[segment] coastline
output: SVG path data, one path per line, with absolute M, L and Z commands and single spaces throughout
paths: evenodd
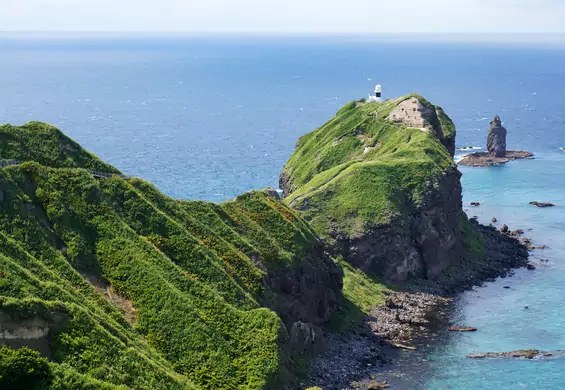
M 385 383 L 395 389 L 403 388 L 405 380 L 401 379 L 410 370 L 411 360 L 421 358 L 422 350 L 438 344 L 449 334 L 451 325 L 464 326 L 471 324 L 455 324 L 453 316 L 456 303 L 463 292 L 493 281 L 497 278 L 504 278 L 513 275 L 515 269 L 527 267 L 529 254 L 527 248 L 518 235 L 512 233 L 504 234 L 494 227 L 481 225 L 474 219 L 470 219 L 473 228 L 484 236 L 486 253 L 484 260 L 477 262 L 468 262 L 457 267 L 456 277 L 439 279 L 435 281 L 414 281 L 399 287 L 398 291 L 385 291 L 387 298 L 384 304 L 373 308 L 363 321 L 353 328 L 343 333 L 325 333 L 328 350 L 312 359 L 309 366 L 308 377 L 301 382 L 302 387 L 317 386 L 325 390 L 336 389 L 377 389 Z

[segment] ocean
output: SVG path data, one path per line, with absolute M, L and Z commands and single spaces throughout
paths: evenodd
M 532 252 L 536 271 L 517 270 L 515 275 L 466 292 L 457 299 L 453 322 L 479 328 L 477 333 L 439 335 L 440 340 L 415 353 L 405 352 L 405 370 L 388 373 L 395 389 L 565 389 L 565 357 L 536 360 L 469 360 L 468 353 L 535 348 L 549 351 L 565 350 L 565 152 L 559 149 L 565 146 L 565 47 L 528 44 L 456 43 L 345 37 L 244 38 L 240 37 L 69 37 L 0 36 L 0 123 L 22 124 L 34 120 L 49 122 L 125 173 L 149 180 L 169 196 L 222 202 L 250 189 L 278 186 L 278 175 L 300 136 L 323 124 L 346 102 L 366 96 L 376 83 L 382 84 L 384 98 L 418 92 L 445 109 L 457 125 L 457 147 L 484 147 L 490 119 L 498 113 L 508 131 L 509 148 L 533 151 L 537 159 L 512 162 L 504 166 L 485 168 L 461 167 L 465 210 L 487 225 L 493 217 L 515 229 L 522 228 L 539 245 L 548 245 L 547 249 Z M 556 208 L 539 209 L 527 204 L 531 201 L 556 203 Z M 481 202 L 481 207 L 469 207 L 471 201 Z

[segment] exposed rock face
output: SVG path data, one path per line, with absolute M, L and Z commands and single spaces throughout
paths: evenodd
M 45 357 L 51 358 L 51 349 L 49 343 L 49 336 L 51 331 L 57 329 L 65 322 L 67 317 L 66 313 L 58 312 L 54 312 L 50 314 L 48 319 L 37 317 L 23 319 L 15 318 L 10 314 L 0 310 L 0 346 L 5 345 L 17 349 L 25 346 L 38 351 Z
M 409 127 L 421 129 L 423 131 L 431 132 L 437 137 L 453 156 L 455 151 L 455 136 L 446 136 L 447 131 L 444 131 L 442 122 L 440 117 L 444 114 L 441 108 L 429 105 L 425 105 L 419 97 L 411 97 L 398 104 L 391 112 L 387 118 L 389 121 Z
M 325 348 L 325 338 L 322 329 L 316 326 L 298 321 L 294 323 L 290 330 L 290 345 L 294 355 L 309 354 L 315 354 L 323 352 Z
M 341 302 L 342 298 L 342 276 L 340 268 L 325 252 L 321 242 L 318 247 L 314 248 L 306 261 L 296 267 L 272 268 L 268 270 L 267 284 L 271 291 L 270 298 L 264 303 L 278 313 L 289 331 L 299 322 L 305 326 L 322 325 L 330 319 L 331 315 Z M 318 338 L 323 338 L 321 332 Z
M 506 141 L 507 131 L 502 125 L 501 118 L 497 115 L 491 122 L 491 125 L 487 139 L 487 149 L 490 156 L 497 157 L 505 157 L 506 151 Z
M 392 110 L 387 119 L 396 123 L 402 124 L 408 127 L 418 128 L 423 130 L 432 131 L 433 127 L 430 122 L 431 117 L 436 114 L 434 108 L 429 108 L 423 105 L 421 101 L 415 97 L 405 100 L 396 106 L 396 108 Z
M 333 249 L 335 255 L 343 255 L 352 264 L 365 272 L 377 274 L 393 281 L 402 281 L 412 277 L 432 279 L 439 275 L 446 266 L 458 263 L 463 256 L 461 231 L 459 226 L 462 207 L 460 172 L 454 168 L 448 171 L 436 186 L 430 185 L 423 207 L 412 213 L 395 220 L 388 224 L 373 227 L 367 230 L 365 235 L 353 239 L 334 231 L 337 244 Z

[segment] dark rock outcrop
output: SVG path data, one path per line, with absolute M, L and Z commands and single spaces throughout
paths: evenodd
M 364 235 L 354 238 L 344 235 L 337 231 L 331 233 L 337 244 L 330 249 L 335 255 L 343 255 L 351 264 L 365 272 L 379 275 L 389 280 L 400 281 L 413 277 L 432 279 L 439 275 L 445 267 L 458 262 L 462 257 L 462 237 L 459 224 L 461 216 L 462 202 L 461 194 L 460 173 L 455 167 L 447 172 L 436 186 L 430 185 L 426 199 L 422 202 L 423 206 L 410 214 L 394 220 L 389 224 L 374 226 L 366 230 Z
M 299 330 L 302 335 L 305 327 L 310 327 L 312 332 L 316 332 L 316 326 L 321 325 L 329 320 L 333 312 L 342 301 L 342 275 L 341 270 L 335 262 L 325 253 L 322 243 L 314 247 L 304 262 L 295 267 L 269 267 L 266 283 L 270 293 L 265 295 L 269 297 L 264 303 L 279 315 L 287 327 L 292 336 L 292 329 L 300 323 Z M 312 337 L 303 339 L 313 341 L 312 348 L 309 352 L 315 352 L 319 349 L 317 340 Z M 322 333 L 318 332 L 319 338 L 323 338 Z
M 528 204 L 533 205 L 540 208 L 554 207 L 555 205 L 551 203 L 545 203 L 534 201 L 533 201 Z
M 68 315 L 63 312 L 54 311 L 43 316 L 36 316 L 28 318 L 19 318 L 16 314 L 0 310 L 0 346 L 8 346 L 15 349 L 26 347 L 30 348 L 39 352 L 44 356 L 48 358 L 52 358 L 52 350 L 50 344 L 50 334 L 60 329 L 66 322 Z
M 490 156 L 499 157 L 505 157 L 506 151 L 506 141 L 507 131 L 502 125 L 501 118 L 497 115 L 490 123 L 491 125 L 488 135 L 487 140 L 487 149 Z
M 487 152 L 479 152 L 470 154 L 463 157 L 458 163 L 458 165 L 470 166 L 477 167 L 484 167 L 504 164 L 508 162 L 517 160 L 522 159 L 532 159 L 534 158 L 532 153 L 527 151 L 517 151 L 507 150 L 504 156 L 498 157 L 491 155 Z
M 472 354 L 468 355 L 469 358 L 481 359 L 484 358 L 523 358 L 530 359 L 548 357 L 552 357 L 558 355 L 563 355 L 564 351 L 546 352 L 535 349 L 531 350 L 521 350 L 506 352 L 492 352 Z

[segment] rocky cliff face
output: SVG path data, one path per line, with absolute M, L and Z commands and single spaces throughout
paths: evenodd
M 462 237 L 459 225 L 462 214 L 460 175 L 457 169 L 452 169 L 437 184 L 436 188 L 430 188 L 422 206 L 405 215 L 395 217 L 388 223 L 369 227 L 361 236 L 351 237 L 334 230 L 331 234 L 335 240 L 333 251 L 334 255 L 342 255 L 352 264 L 365 272 L 381 275 L 387 280 L 402 281 L 412 278 L 434 279 L 439 276 L 446 267 L 458 263 L 462 257 Z
M 490 123 L 490 127 L 487 139 L 487 149 L 490 156 L 497 157 L 505 157 L 506 151 L 506 141 L 507 131 L 502 125 L 501 118 L 497 115 Z
M 462 235 L 460 227 L 461 218 L 466 218 L 462 212 L 460 174 L 453 162 L 455 131 L 453 124 L 440 107 L 434 106 L 418 95 L 411 96 L 379 104 L 359 102 L 347 105 L 329 122 L 317 130 L 303 137 L 281 175 L 281 187 L 284 191 L 287 204 L 301 211 L 325 240 L 334 255 L 341 256 L 361 270 L 382 276 L 390 280 L 401 281 L 413 278 L 436 279 L 447 266 L 459 263 L 463 256 Z

